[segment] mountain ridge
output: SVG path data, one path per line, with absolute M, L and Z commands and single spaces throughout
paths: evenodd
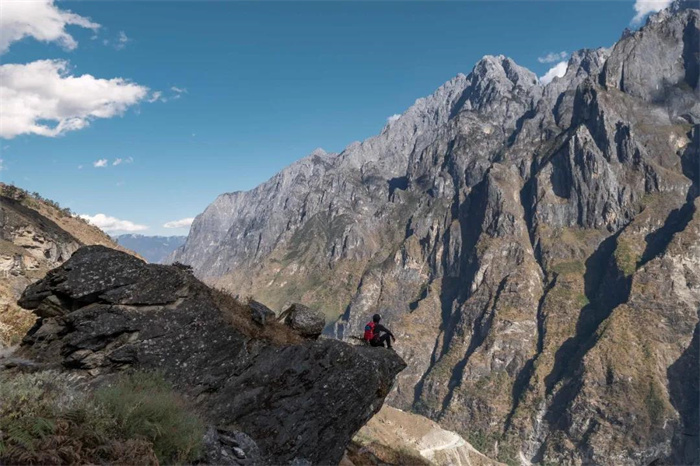
M 628 32 L 610 49 L 587 49 L 572 54 L 565 75 L 543 86 L 532 73 L 504 56 L 485 56 L 468 75 L 458 75 L 385 126 L 381 133 L 336 155 L 305 157 L 249 192 L 222 195 L 195 220 L 186 244 L 170 257 L 191 265 L 204 280 L 280 308 L 293 298 L 323 308 L 329 321 L 327 332 L 343 339 L 358 333 L 370 314 L 380 311 L 400 339 L 399 352 L 409 364 L 388 399 L 393 406 L 416 411 L 465 436 L 478 450 L 507 462 L 538 462 L 647 464 L 655 460 L 685 463 L 698 461 L 698 439 L 682 434 L 697 428 L 697 383 L 683 376 L 683 370 L 697 372 L 697 326 L 700 303 L 698 197 L 700 186 L 700 98 L 698 88 L 700 12 L 692 2 L 675 2 L 671 8 L 651 16 L 641 30 Z

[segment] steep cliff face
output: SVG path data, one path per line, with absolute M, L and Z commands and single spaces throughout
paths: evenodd
M 76 377 L 85 377 L 93 384 L 105 383 L 112 374 L 135 369 L 159 372 L 195 403 L 210 424 L 219 429 L 241 429 L 259 446 L 262 459 L 251 464 L 338 464 L 350 439 L 381 407 L 397 374 L 406 366 L 400 357 L 391 350 L 356 346 L 330 339 L 317 340 L 305 338 L 293 329 L 276 322 L 259 325 L 252 321 L 251 309 L 210 289 L 182 268 L 145 263 L 136 257 L 100 245 L 81 248 L 66 262 L 26 289 L 18 304 L 32 311 L 39 319 L 26 336 L 16 354 L 33 362 L 69 371 Z M 204 464 L 238 464 L 219 458 L 209 458 Z
M 15 304 L 26 286 L 43 277 L 47 271 L 65 261 L 83 244 L 99 244 L 119 248 L 109 237 L 96 227 L 90 225 L 64 211 L 54 203 L 18 188 L 0 183 L 0 277 L 0 347 L 17 343 L 27 331 L 35 319 L 30 313 L 22 310 Z
M 458 76 L 387 125 L 379 135 L 336 154 L 314 153 L 250 192 L 223 195 L 196 219 L 187 242 L 172 258 L 193 265 L 198 276 L 279 308 L 288 299 L 305 300 L 327 311 L 329 331 L 342 338 L 357 334 L 372 312 L 380 312 L 399 336 L 399 352 L 409 362 L 389 400 L 398 408 L 413 409 L 466 436 L 480 451 L 510 460 L 646 464 L 658 459 L 687 464 L 698 461 L 697 377 L 697 332 L 700 303 L 699 208 L 700 172 L 699 11 L 689 2 L 679 2 L 651 17 L 641 30 L 626 34 L 610 49 L 584 50 L 572 55 L 566 74 L 543 87 L 530 72 L 504 57 L 484 57 L 468 76 Z

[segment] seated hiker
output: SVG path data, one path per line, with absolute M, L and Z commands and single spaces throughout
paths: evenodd
M 380 346 L 384 347 L 386 342 L 387 348 L 392 348 L 392 341 L 395 341 L 395 337 L 387 328 L 380 324 L 381 317 L 379 314 L 375 314 L 371 322 L 367 323 L 365 327 L 364 340 L 368 342 L 371 346 L 376 347 Z

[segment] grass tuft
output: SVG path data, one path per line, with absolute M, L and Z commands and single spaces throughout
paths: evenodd
M 0 380 L 0 464 L 130 464 L 149 465 L 181 463 L 194 461 L 200 456 L 204 425 L 198 417 L 158 374 L 140 372 L 120 375 L 111 385 L 100 388 L 91 396 L 76 387 L 67 375 L 52 371 L 16 375 L 11 379 Z

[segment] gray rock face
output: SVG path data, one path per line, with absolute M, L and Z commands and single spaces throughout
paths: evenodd
M 325 319 L 323 314 L 307 307 L 301 304 L 295 303 L 282 313 L 280 317 L 284 323 L 301 334 L 303 336 L 309 338 L 316 338 L 322 334 L 325 324 Z
M 329 323 L 325 331 L 342 339 L 359 334 L 373 313 L 379 312 L 397 337 L 397 350 L 409 363 L 388 399 L 398 408 L 413 409 L 464 435 L 477 449 L 509 463 L 524 458 L 533 462 L 647 464 L 656 460 L 689 465 L 699 462 L 698 438 L 683 433 L 698 429 L 696 382 L 681 374 L 699 373 L 696 357 L 700 280 L 697 196 L 700 192 L 699 58 L 698 47 L 700 12 L 687 1 L 652 16 L 640 31 L 626 33 L 611 49 L 583 50 L 572 55 L 565 75 L 543 87 L 532 74 L 506 57 L 484 57 L 467 76 L 459 75 L 385 126 L 381 133 L 338 154 L 313 153 L 251 191 L 223 195 L 195 220 L 186 244 L 171 258 L 193 265 L 196 275 L 238 293 L 249 293 L 276 307 L 298 300 L 324 311 Z
M 354 347 L 343 342 L 328 340 L 288 344 L 252 337 L 229 323 L 215 303 L 211 290 L 186 271 L 172 266 L 149 265 L 127 254 L 99 246 L 80 248 L 70 260 L 27 289 L 20 302 L 22 306 L 35 310 L 40 319 L 25 338 L 18 352 L 20 357 L 98 376 L 131 367 L 159 370 L 182 392 L 194 401 L 212 424 L 224 428 L 234 425 L 253 439 L 265 464 L 286 464 L 300 458 L 316 464 L 338 464 L 353 434 L 380 408 L 396 376 L 406 365 L 400 357 L 390 351 Z M 216 443 L 225 443 L 227 434 L 219 432 L 207 448 L 212 459 L 224 462 L 223 456 L 238 456 L 232 464 L 246 464 L 237 448 L 250 455 L 252 446 L 231 445 L 227 448 L 216 448 Z M 49 317 L 42 310 L 49 300 L 53 309 L 61 308 Z

